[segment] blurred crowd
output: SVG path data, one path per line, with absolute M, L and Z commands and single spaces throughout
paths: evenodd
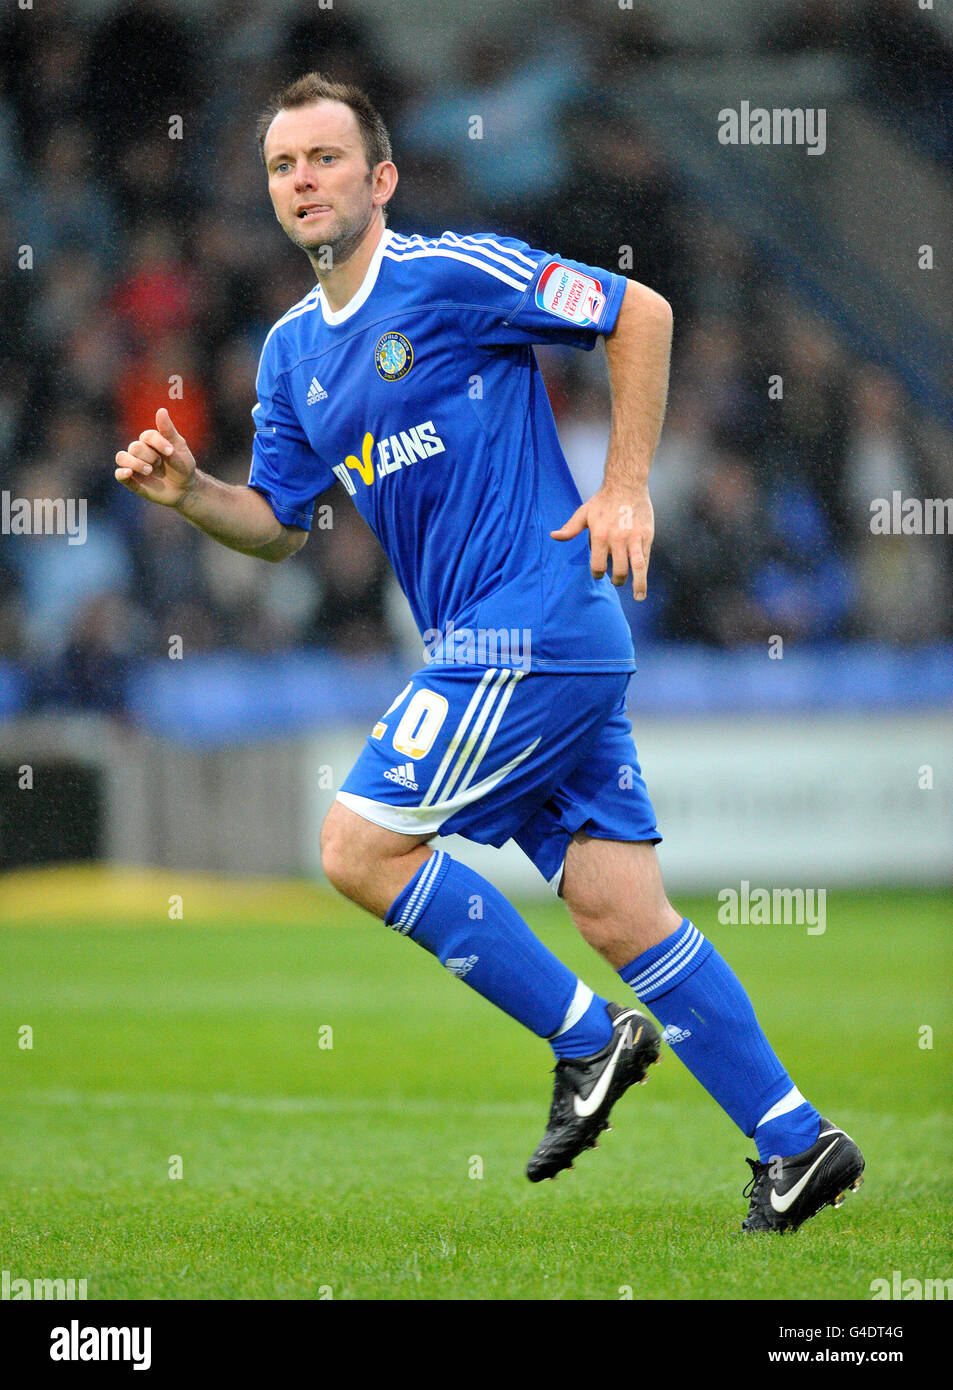
M 673 303 L 676 331 L 669 412 L 653 475 L 658 531 L 646 604 L 624 599 L 637 642 L 692 641 L 725 648 L 781 635 L 806 644 L 867 638 L 915 645 L 952 635 L 949 567 L 938 542 L 869 536 L 872 497 L 949 495 L 925 426 L 893 376 L 861 358 L 795 303 L 745 242 L 694 201 L 647 132 L 636 128 L 611 94 L 670 49 L 649 14 L 558 0 L 547 25 L 513 34 L 476 28 L 439 84 L 396 76 L 374 30 L 341 6 L 282 8 L 225 0 L 198 14 L 154 0 L 125 0 L 92 13 L 65 0 L 47 0 L 41 8 L 9 11 L 0 29 L 0 487 L 14 496 L 87 498 L 89 535 L 83 546 L 0 535 L 0 655 L 30 669 L 34 701 L 121 707 L 124 669 L 180 635 L 189 650 L 273 651 L 308 644 L 344 653 L 420 650 L 382 551 L 342 492 L 329 493 L 335 523 L 280 567 L 254 562 L 208 542 L 172 512 L 137 501 L 113 480 L 113 457 L 167 405 L 203 469 L 235 484 L 248 480 L 257 355 L 269 326 L 312 285 L 312 270 L 274 223 L 254 136 L 255 116 L 277 89 L 311 67 L 367 88 L 390 125 L 401 181 L 388 221 L 397 231 L 494 230 L 649 283 Z M 603 356 L 544 348 L 539 353 L 567 456 L 583 497 L 599 487 L 608 433 L 608 391 Z M 784 6 L 763 41 L 780 51 L 841 42 L 822 2 Z M 926 78 L 901 47 L 892 74 L 897 101 L 921 99 Z M 481 114 L 487 138 L 467 138 L 471 114 Z M 870 72 L 891 53 L 870 41 Z M 867 10 L 887 14 L 895 0 L 879 0 Z

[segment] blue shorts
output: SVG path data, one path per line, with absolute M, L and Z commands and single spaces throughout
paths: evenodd
M 430 666 L 418 671 L 376 724 L 337 798 L 365 819 L 400 833 L 427 837 L 452 834 L 499 847 L 512 837 L 558 893 L 567 846 L 577 830 L 601 839 L 659 842 L 655 816 L 640 770 L 624 703 L 629 674 L 565 674 L 460 666 Z

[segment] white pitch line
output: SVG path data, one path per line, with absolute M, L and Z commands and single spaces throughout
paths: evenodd
M 90 1092 L 75 1090 L 31 1090 L 8 1096 L 8 1103 L 17 1099 L 30 1103 L 75 1108 L 92 1106 L 103 1109 L 146 1108 L 178 1109 L 183 1108 L 231 1110 L 244 1113 L 282 1114 L 369 1113 L 384 1111 L 416 1115 L 457 1114 L 508 1115 L 538 1114 L 541 1105 L 535 1102 L 488 1102 L 478 1103 L 411 1099 L 407 1098 L 254 1096 L 245 1096 L 220 1093 L 154 1093 Z

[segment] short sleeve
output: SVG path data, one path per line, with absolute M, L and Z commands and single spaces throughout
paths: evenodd
M 449 297 L 463 306 L 486 309 L 476 322 L 479 339 L 489 346 L 517 343 L 558 343 L 591 350 L 600 336 L 613 332 L 627 284 L 625 276 L 535 249 L 516 239 L 479 234 L 464 238 L 446 232 L 437 244 Z
M 504 326 L 524 336 L 522 340 L 534 343 L 560 343 L 587 349 L 594 347 L 598 337 L 610 334 L 615 327 L 626 286 L 626 278 L 609 271 L 559 257 L 536 252 L 540 259 L 534 277 L 519 301 L 507 316 Z
M 263 349 L 257 379 L 257 402 L 252 412 L 256 430 L 248 485 L 267 499 L 276 517 L 283 524 L 310 531 L 315 498 L 335 483 L 334 473 L 314 452 L 288 398 L 276 359 L 273 333 Z

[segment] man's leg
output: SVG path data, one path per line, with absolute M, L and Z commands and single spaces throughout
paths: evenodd
M 433 853 L 426 845 L 433 835 L 417 836 L 395 832 L 365 820 L 336 800 L 322 825 L 321 838 L 322 866 L 331 883 L 344 896 L 378 918 L 384 920 L 391 905 Z
M 667 900 L 654 844 L 650 842 L 626 842 L 595 838 L 578 831 L 568 845 L 560 892 L 579 931 L 587 941 L 618 972 L 643 953 L 667 938 L 681 926 L 682 917 Z
M 560 891 L 581 934 L 617 971 L 664 1024 L 666 1040 L 696 1078 L 748 1136 L 754 1136 L 761 1161 L 798 1154 L 810 1148 L 818 1139 L 821 1117 L 794 1086 L 766 1039 L 740 982 L 707 940 L 669 904 L 653 843 L 614 841 L 576 833 L 568 846 Z
M 616 1006 L 597 996 L 546 949 L 508 901 L 484 878 L 444 852 L 426 849 L 423 839 L 380 827 L 336 801 L 322 831 L 322 858 L 327 876 L 342 893 L 424 947 L 480 994 L 549 1043 L 558 1059 L 554 1097 L 547 1129 L 528 1165 L 527 1176 L 533 1181 L 554 1177 L 585 1149 L 594 1147 L 615 1102 L 628 1087 L 644 1079 L 647 1067 L 657 1058 L 660 1045 L 655 1025 L 633 1008 Z
M 322 860 L 327 877 L 342 894 L 428 950 L 472 988 L 542 1038 L 548 1039 L 558 1057 L 588 1056 L 608 1044 L 614 1030 L 605 1005 L 537 939 L 512 905 L 484 878 L 443 851 L 428 848 L 429 837 L 404 834 L 376 825 L 338 801 L 333 804 L 322 829 Z

